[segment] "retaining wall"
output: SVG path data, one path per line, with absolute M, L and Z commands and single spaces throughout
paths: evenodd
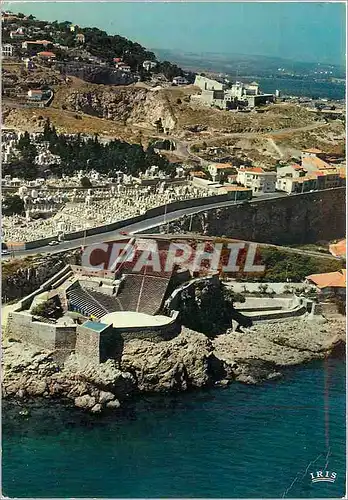
M 345 237 L 346 216 L 345 203 L 345 187 L 340 187 L 309 193 L 292 195 L 275 199 L 252 201 L 248 203 L 207 210 L 191 216 L 185 216 L 169 224 L 170 232 L 188 232 L 190 227 L 193 232 L 212 236 L 225 236 L 231 238 L 262 243 L 269 243 L 277 245 L 285 245 L 315 243 L 319 241 L 329 241 Z
M 69 351 L 74 349 L 76 341 L 76 327 L 72 326 L 65 326 L 34 321 L 32 315 L 26 312 L 11 312 L 8 316 L 6 331 L 7 337 L 20 341 L 24 343 L 34 345 L 46 349 Z
M 64 236 L 64 240 L 69 241 L 82 238 L 85 236 L 90 236 L 116 230 L 149 219 L 179 210 L 184 208 L 188 208 L 222 202 L 231 200 L 228 195 L 218 195 L 206 197 L 180 201 L 165 205 L 160 206 L 149 210 L 144 214 L 137 216 L 112 223 L 72 233 L 66 233 Z M 25 250 L 33 249 L 48 245 L 52 241 L 56 240 L 58 236 L 52 236 L 50 237 L 25 243 Z

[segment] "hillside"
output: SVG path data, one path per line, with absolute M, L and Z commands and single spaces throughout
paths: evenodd
M 110 35 L 96 27 L 82 27 L 73 24 L 69 21 L 59 22 L 51 22 L 37 19 L 33 16 L 25 16 L 21 14 L 13 14 L 9 12 L 2 12 L 2 43 L 14 43 L 10 35 L 16 28 L 22 30 L 26 41 L 44 40 L 46 42 L 44 46 L 45 50 L 54 50 L 56 61 L 65 62 L 72 61 L 102 63 L 113 68 L 115 58 L 119 58 L 124 64 L 129 66 L 132 72 L 138 72 L 140 79 L 147 79 L 151 73 L 160 73 L 170 80 L 176 76 L 184 74 L 183 70 L 178 66 L 167 61 L 159 61 L 153 53 L 139 44 L 119 35 Z M 18 43 L 14 46 L 14 56 L 34 56 L 38 51 L 39 45 L 29 44 L 25 47 Z M 145 70 L 143 66 L 144 61 L 151 61 L 155 63 L 154 67 L 149 71 Z

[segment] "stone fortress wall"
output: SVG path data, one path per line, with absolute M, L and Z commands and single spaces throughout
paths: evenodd
M 67 265 L 54 276 L 47 280 L 35 291 L 18 302 L 15 308 L 8 316 L 6 328 L 6 337 L 42 348 L 55 350 L 62 358 L 74 351 L 81 356 L 99 362 L 109 356 L 111 351 L 117 350 L 119 345 L 137 338 L 150 340 L 156 342 L 172 338 L 180 333 L 181 329 L 177 312 L 173 311 L 171 315 L 171 321 L 164 324 L 141 326 L 123 326 L 119 328 L 115 325 L 104 325 L 100 332 L 96 330 L 94 331 L 86 326 L 87 322 L 82 325 L 68 325 L 36 321 L 28 310 L 36 297 L 46 291 L 57 288 L 69 279 L 74 278 L 73 266 Z

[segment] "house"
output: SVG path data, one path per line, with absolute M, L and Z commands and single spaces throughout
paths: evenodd
M 28 94 L 28 99 L 32 100 L 33 101 L 41 101 L 43 98 L 43 91 L 39 89 L 31 89 L 33 90 L 29 90 L 27 96 Z
M 178 77 L 173 78 L 172 83 L 176 85 L 186 85 L 188 84 L 188 80 L 184 77 L 180 76 L 176 76 Z
M 132 72 L 131 71 L 131 67 L 128 65 L 127 64 L 121 63 L 119 67 L 117 68 L 123 72 L 128 73 Z
M 76 30 L 79 26 L 77 25 L 71 24 L 69 27 L 69 28 L 71 32 L 75 32 Z
M 44 51 L 40 52 L 36 55 L 39 57 L 46 60 L 53 60 L 57 57 L 56 56 L 53 52 L 47 51 Z
M 143 68 L 147 71 L 148 71 L 157 66 L 157 63 L 153 61 L 147 60 L 143 62 Z
M 202 178 L 206 179 L 207 176 L 205 172 L 201 171 L 191 171 L 190 170 L 189 175 L 191 178 L 195 177 Z
M 131 71 L 131 67 L 123 62 L 121 58 L 114 58 L 113 60 L 115 64 L 115 68 L 116 68 L 121 71 L 128 73 L 132 72 Z
M 276 190 L 279 191 L 283 191 L 288 193 L 289 194 L 297 192 L 298 180 L 298 179 L 289 176 L 287 177 L 278 177 L 276 181 Z
M 226 83 L 220 82 L 200 75 L 196 75 L 194 85 L 199 87 L 202 90 L 225 90 L 227 87 Z
M 259 167 L 248 167 L 246 168 L 242 168 L 238 170 L 237 179 L 237 183 L 241 184 L 244 186 L 252 189 L 253 194 L 264 192 L 262 193 L 274 192 L 276 188 L 276 180 L 277 176 L 276 172 L 272 172 L 266 171 Z
M 305 168 L 308 172 L 313 171 L 331 169 L 332 167 L 331 165 L 320 158 L 314 155 L 310 155 L 306 156 L 302 156 L 302 167 Z
M 227 181 L 232 184 L 233 182 L 233 184 L 237 182 L 237 174 L 228 174 L 227 177 Z
M 336 242 L 338 243 L 332 244 L 329 247 L 329 249 L 330 253 L 336 257 L 345 258 L 346 258 L 346 239 L 343 239 L 343 240 Z
M 215 163 L 208 166 L 208 170 L 213 179 L 214 183 L 216 181 L 222 180 L 221 179 L 229 174 L 235 173 L 235 168 L 229 163 Z
M 78 33 L 76 36 L 76 41 L 81 44 L 84 44 L 85 42 L 85 35 L 82 33 Z
M 304 168 L 303 166 L 297 164 L 293 164 L 291 165 L 281 166 L 277 167 L 277 178 L 282 178 L 287 177 L 296 178 L 305 176 L 307 172 Z
M 326 155 L 319 149 L 315 148 L 310 148 L 301 151 L 301 158 L 309 158 L 318 157 L 320 158 Z
M 13 52 L 14 48 L 12 44 L 7 43 L 2 45 L 2 56 L 5 57 L 11 57 L 13 56 Z
M 52 45 L 52 42 L 47 40 L 38 40 L 34 41 L 32 40 L 28 40 L 23 42 L 22 43 L 22 48 L 27 50 L 31 48 L 36 48 L 39 46 L 45 48 L 50 45 Z
M 301 193 L 313 191 L 318 189 L 318 177 L 315 175 L 310 175 L 312 176 L 307 176 L 292 180 L 295 182 L 294 191 L 296 193 Z
M 234 186 L 226 184 L 218 188 L 218 193 L 221 194 L 227 194 L 230 199 L 236 201 L 248 200 L 252 198 L 252 189 L 250 188 L 239 186 Z
M 331 273 L 316 274 L 310 275 L 306 277 L 307 282 L 315 284 L 318 290 L 323 297 L 336 296 L 336 297 L 345 298 L 346 294 L 346 269 L 341 269 L 340 271 L 330 272 Z
M 25 35 L 24 34 L 22 30 L 18 29 L 15 31 L 11 31 L 10 34 L 10 38 L 13 39 L 19 39 L 24 38 Z

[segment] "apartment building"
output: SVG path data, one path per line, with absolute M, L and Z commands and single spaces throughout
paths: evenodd
M 208 171 L 212 177 L 214 182 L 219 181 L 224 177 L 235 172 L 235 168 L 229 163 L 213 163 L 208 166 Z
M 253 194 L 274 192 L 276 189 L 276 182 L 277 176 L 276 172 L 265 172 L 262 168 L 258 167 L 252 167 L 248 168 L 238 169 L 237 179 L 237 183 L 252 189 Z
M 6 44 L 3 44 L 1 48 L 2 48 L 2 55 L 4 58 L 7 57 L 11 57 L 13 56 L 14 46 L 8 43 L 4 43 Z

